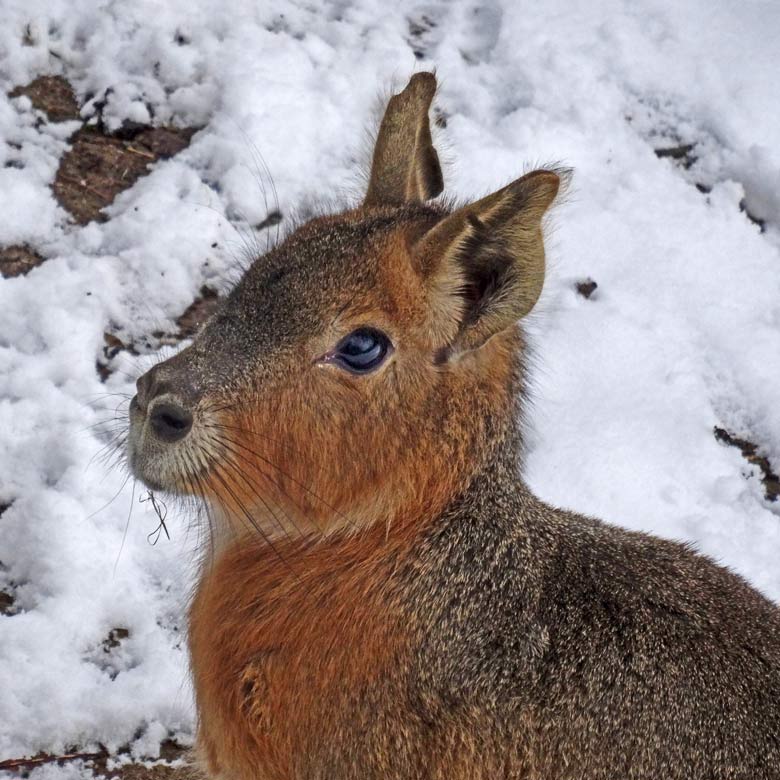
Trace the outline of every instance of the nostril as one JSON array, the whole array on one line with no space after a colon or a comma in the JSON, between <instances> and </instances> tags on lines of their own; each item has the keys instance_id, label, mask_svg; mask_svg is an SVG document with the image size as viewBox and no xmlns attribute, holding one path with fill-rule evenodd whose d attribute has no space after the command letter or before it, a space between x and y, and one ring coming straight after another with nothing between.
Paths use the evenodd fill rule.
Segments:
<instances>
[{"instance_id":1,"label":"nostril","mask_svg":"<svg viewBox=\"0 0 780 780\"><path fill-rule=\"evenodd\" d=\"M151 413L149 419L152 426L158 437L165 441L173 442L183 439L191 429L193 422L193 416L188 410L176 404L166 402L155 405Z\"/></svg>"}]
</instances>

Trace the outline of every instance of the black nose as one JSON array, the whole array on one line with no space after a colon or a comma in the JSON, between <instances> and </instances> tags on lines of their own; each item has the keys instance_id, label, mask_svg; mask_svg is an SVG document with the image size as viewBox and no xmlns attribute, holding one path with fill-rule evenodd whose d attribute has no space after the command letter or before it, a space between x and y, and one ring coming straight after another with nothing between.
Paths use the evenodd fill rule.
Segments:
<instances>
[{"instance_id":1,"label":"black nose","mask_svg":"<svg viewBox=\"0 0 780 780\"><path fill-rule=\"evenodd\" d=\"M178 441L186 437L192 427L193 419L191 412L175 403L168 401L156 404L153 408L149 417L150 424L158 437L167 442L173 442Z\"/></svg>"}]
</instances>

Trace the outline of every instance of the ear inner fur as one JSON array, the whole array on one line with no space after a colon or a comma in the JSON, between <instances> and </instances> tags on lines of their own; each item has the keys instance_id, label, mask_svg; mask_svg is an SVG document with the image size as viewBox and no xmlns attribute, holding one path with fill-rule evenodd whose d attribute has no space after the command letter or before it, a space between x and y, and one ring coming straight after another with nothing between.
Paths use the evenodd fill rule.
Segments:
<instances>
[{"instance_id":1,"label":"ear inner fur","mask_svg":"<svg viewBox=\"0 0 780 780\"><path fill-rule=\"evenodd\" d=\"M370 179L364 206L399 206L411 201L424 201L437 196L443 189L443 180L437 152L432 143L428 114L436 88L436 79L432 73L418 73L413 76L405 89L390 100L381 124L374 152Z\"/></svg>"},{"instance_id":2,"label":"ear inner fur","mask_svg":"<svg viewBox=\"0 0 780 780\"><path fill-rule=\"evenodd\" d=\"M439 318L456 311L461 326L452 346L453 353L479 347L494 334L511 326L530 311L541 294L544 280L544 252L541 228L542 218L558 193L559 177L553 171L539 170L528 174L485 198L459 209L443 220L419 240L413 250L416 265L438 305L431 306ZM434 325L433 332L445 330Z\"/></svg>"}]
</instances>

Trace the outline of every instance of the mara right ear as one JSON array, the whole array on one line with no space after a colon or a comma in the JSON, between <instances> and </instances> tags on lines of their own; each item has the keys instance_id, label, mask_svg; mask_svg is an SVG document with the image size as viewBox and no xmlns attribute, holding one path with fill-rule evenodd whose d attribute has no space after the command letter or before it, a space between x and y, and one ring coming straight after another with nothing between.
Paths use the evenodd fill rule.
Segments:
<instances>
[{"instance_id":1,"label":"mara right ear","mask_svg":"<svg viewBox=\"0 0 780 780\"><path fill-rule=\"evenodd\" d=\"M532 309L541 294L545 270L542 219L558 193L561 177L551 170L537 170L524 176L498 191L447 216L419 239L412 249L412 259L428 291L432 340L450 357L478 348L493 335L512 326Z\"/></svg>"},{"instance_id":2,"label":"mara right ear","mask_svg":"<svg viewBox=\"0 0 780 780\"><path fill-rule=\"evenodd\" d=\"M428 113L436 88L436 79L433 73L422 72L414 74L405 89L390 99L381 123L374 151L368 189L364 202L364 206L400 206L411 201L423 201L437 196L443 189L443 178L437 153L432 142Z\"/></svg>"}]
</instances>

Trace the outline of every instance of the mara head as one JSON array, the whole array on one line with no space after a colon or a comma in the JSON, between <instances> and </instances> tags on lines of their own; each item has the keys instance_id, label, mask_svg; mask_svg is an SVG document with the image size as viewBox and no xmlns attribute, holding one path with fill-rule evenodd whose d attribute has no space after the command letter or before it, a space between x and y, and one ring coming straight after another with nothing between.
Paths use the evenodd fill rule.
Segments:
<instances>
[{"instance_id":1,"label":"mara head","mask_svg":"<svg viewBox=\"0 0 780 780\"><path fill-rule=\"evenodd\" d=\"M419 518L440 510L484 460L494 440L506 434L514 413L523 345L518 322L534 307L544 280L542 218L559 191L556 172L537 169L477 202L454 209L432 200L443 190L442 173L431 137L428 114L437 83L431 73L418 73L389 103L379 129L366 196L358 207L306 223L252 265L190 347L141 376L130 410L129 463L134 474L153 489L201 496L233 531L258 529L269 535L336 530Z\"/></svg>"}]
</instances>

